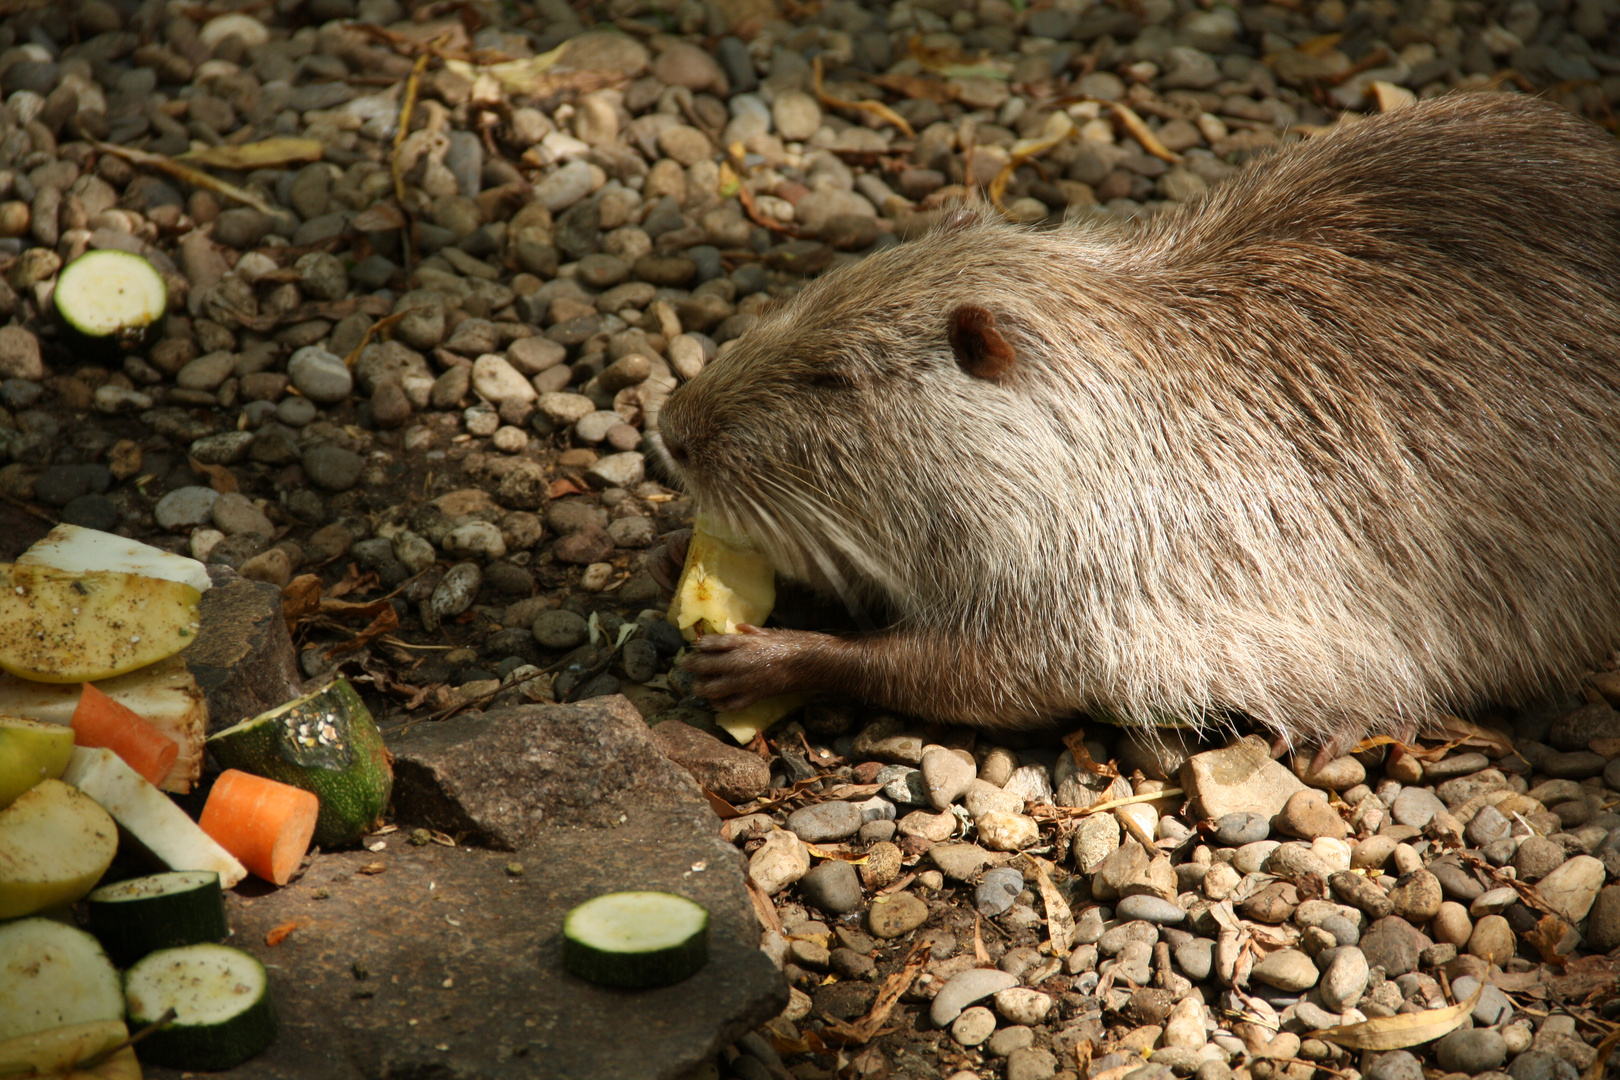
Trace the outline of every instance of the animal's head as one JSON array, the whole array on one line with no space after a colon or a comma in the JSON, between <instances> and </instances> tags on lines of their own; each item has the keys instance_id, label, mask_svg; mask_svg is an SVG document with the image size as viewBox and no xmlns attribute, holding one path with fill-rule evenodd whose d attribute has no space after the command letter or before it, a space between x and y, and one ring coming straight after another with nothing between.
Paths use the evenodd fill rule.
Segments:
<instances>
[{"instance_id":1,"label":"animal's head","mask_svg":"<svg viewBox=\"0 0 1620 1080\"><path fill-rule=\"evenodd\" d=\"M901 611L939 602L942 576L960 571L963 548L984 546L986 530L1001 534L1051 492L1053 463L1064 456L1054 422L1048 336L1054 295L1030 270L1036 236L962 210L926 237L884 251L812 283L782 306L764 314L737 343L673 393L657 418L656 452L705 509L760 543L782 571L855 600L879 596Z\"/></svg>"}]
</instances>

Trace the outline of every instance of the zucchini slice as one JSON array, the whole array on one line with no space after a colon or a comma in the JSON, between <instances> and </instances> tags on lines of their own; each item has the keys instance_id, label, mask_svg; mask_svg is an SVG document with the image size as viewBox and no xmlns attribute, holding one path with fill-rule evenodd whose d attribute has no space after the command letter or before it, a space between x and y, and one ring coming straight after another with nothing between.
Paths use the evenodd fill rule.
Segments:
<instances>
[{"instance_id":1,"label":"zucchini slice","mask_svg":"<svg viewBox=\"0 0 1620 1080\"><path fill-rule=\"evenodd\" d=\"M220 878L215 871L170 871L123 881L94 890L87 898L87 925L117 964L127 966L150 952L171 947L224 940L228 930Z\"/></svg>"},{"instance_id":2,"label":"zucchini slice","mask_svg":"<svg viewBox=\"0 0 1620 1080\"><path fill-rule=\"evenodd\" d=\"M124 996L132 1032L149 1026L171 1008L175 1017L144 1037L137 1045L137 1055L142 1061L178 1069L215 1070L229 1069L259 1053L275 1039L276 1023L266 970L258 960L243 951L218 944L197 944L152 952L129 968L124 977Z\"/></svg>"},{"instance_id":3,"label":"zucchini slice","mask_svg":"<svg viewBox=\"0 0 1620 1080\"><path fill-rule=\"evenodd\" d=\"M207 747L225 768L235 768L313 792L321 803L313 842L327 849L353 843L372 828L386 810L393 783L392 764L370 712L348 680L339 679L316 691L217 733L207 740Z\"/></svg>"},{"instance_id":4,"label":"zucchini slice","mask_svg":"<svg viewBox=\"0 0 1620 1080\"><path fill-rule=\"evenodd\" d=\"M118 974L99 943L90 934L53 919L36 917L0 924L0 1041L69 1025L123 1019L125 998L120 988Z\"/></svg>"},{"instance_id":5,"label":"zucchini slice","mask_svg":"<svg viewBox=\"0 0 1620 1080\"><path fill-rule=\"evenodd\" d=\"M54 304L58 317L75 343L92 349L133 350L151 344L166 315L168 299L166 282L153 265L140 255L113 249L88 251L62 269L54 291Z\"/></svg>"},{"instance_id":6,"label":"zucchini slice","mask_svg":"<svg viewBox=\"0 0 1620 1080\"><path fill-rule=\"evenodd\" d=\"M565 918L563 934L563 963L567 970L589 981L617 987L642 988L670 985L692 976L707 963L709 918L706 908L685 897L659 891L628 891L601 895L572 909Z\"/></svg>"}]
</instances>

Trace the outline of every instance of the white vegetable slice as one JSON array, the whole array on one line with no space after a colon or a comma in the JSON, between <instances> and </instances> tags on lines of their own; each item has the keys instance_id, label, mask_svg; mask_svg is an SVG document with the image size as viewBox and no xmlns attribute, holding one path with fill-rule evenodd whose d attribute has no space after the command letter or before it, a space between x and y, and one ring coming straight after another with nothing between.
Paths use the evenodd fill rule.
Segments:
<instances>
[{"instance_id":1,"label":"white vegetable slice","mask_svg":"<svg viewBox=\"0 0 1620 1080\"><path fill-rule=\"evenodd\" d=\"M216 870L224 888L232 887L246 877L246 869L164 794L129 767L112 750L77 747L63 778L100 804L126 832L172 870Z\"/></svg>"},{"instance_id":2,"label":"white vegetable slice","mask_svg":"<svg viewBox=\"0 0 1620 1080\"><path fill-rule=\"evenodd\" d=\"M136 1050L143 1061L179 1069L226 1070L258 1053L274 1040L277 1027L264 965L245 952L222 945L200 944L156 951L134 964L125 975L125 991L130 1025L138 1029L156 1021L166 1010L174 1009L174 1019L146 1035Z\"/></svg>"},{"instance_id":3,"label":"white vegetable slice","mask_svg":"<svg viewBox=\"0 0 1620 1080\"><path fill-rule=\"evenodd\" d=\"M118 1020L124 1017L124 997L117 972L94 937L74 927L47 918L30 918L0 925L0 1041L64 1026L101 1020Z\"/></svg>"},{"instance_id":4,"label":"white vegetable slice","mask_svg":"<svg viewBox=\"0 0 1620 1080\"><path fill-rule=\"evenodd\" d=\"M167 778L159 785L163 790L185 794L201 774L207 723L206 698L191 674L182 653L120 676L95 682L97 687L110 698L138 714L176 743L180 750ZM0 672L0 714L14 714L65 726L70 724L83 689L79 683L41 683Z\"/></svg>"},{"instance_id":5,"label":"white vegetable slice","mask_svg":"<svg viewBox=\"0 0 1620 1080\"><path fill-rule=\"evenodd\" d=\"M204 563L126 537L69 524L60 524L16 558L16 565L38 564L76 573L91 571L116 571L169 580L188 585L203 593L212 586Z\"/></svg>"},{"instance_id":6,"label":"white vegetable slice","mask_svg":"<svg viewBox=\"0 0 1620 1080\"><path fill-rule=\"evenodd\" d=\"M167 313L167 287L160 273L142 256L114 249L101 249L86 253L68 264L59 275L53 295L55 307L63 321L87 338L138 341Z\"/></svg>"},{"instance_id":7,"label":"white vegetable slice","mask_svg":"<svg viewBox=\"0 0 1620 1080\"><path fill-rule=\"evenodd\" d=\"M20 917L77 901L93 889L115 857L118 838L116 823L103 808L71 786L54 779L41 782L0 812L0 919Z\"/></svg>"},{"instance_id":8,"label":"white vegetable slice","mask_svg":"<svg viewBox=\"0 0 1620 1080\"><path fill-rule=\"evenodd\" d=\"M612 986L642 988L667 985L689 978L706 964L708 957L708 910L683 896L658 891L627 891L601 895L570 910L564 921L563 963L566 969L587 980Z\"/></svg>"}]
</instances>

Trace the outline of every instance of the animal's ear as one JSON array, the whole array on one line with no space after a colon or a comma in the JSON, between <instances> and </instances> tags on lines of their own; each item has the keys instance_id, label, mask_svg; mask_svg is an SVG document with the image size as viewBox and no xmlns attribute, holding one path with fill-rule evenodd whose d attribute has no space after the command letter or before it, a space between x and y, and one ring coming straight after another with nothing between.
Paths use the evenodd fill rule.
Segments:
<instances>
[{"instance_id":1,"label":"animal's ear","mask_svg":"<svg viewBox=\"0 0 1620 1080\"><path fill-rule=\"evenodd\" d=\"M949 313L947 324L947 335L951 348L960 367L973 377L993 381L1001 379L1009 373L1016 361L1016 354L1011 345L997 328L995 316L987 309L974 305L961 305Z\"/></svg>"}]
</instances>

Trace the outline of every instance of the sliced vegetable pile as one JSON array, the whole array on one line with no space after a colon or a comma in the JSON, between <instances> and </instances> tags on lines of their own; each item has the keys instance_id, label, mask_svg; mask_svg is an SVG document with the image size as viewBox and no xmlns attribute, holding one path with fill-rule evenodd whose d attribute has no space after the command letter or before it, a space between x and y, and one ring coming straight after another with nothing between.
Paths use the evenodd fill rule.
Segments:
<instances>
[{"instance_id":1,"label":"sliced vegetable pile","mask_svg":"<svg viewBox=\"0 0 1620 1080\"><path fill-rule=\"evenodd\" d=\"M228 935L224 893L251 873L279 886L296 874L313 841L329 846L354 842L381 820L392 788L391 760L360 696L342 680L221 732L209 745L227 767L212 786L199 823L170 798L200 779L208 721L205 699L179 653L198 636L200 593L210 584L202 564L109 534L62 525L0 573L0 765L0 1077L76 1075L138 1080L141 1060L187 1070L226 1069L261 1051L274 1038L275 1022L266 970L249 955L219 943ZM164 871L119 881L133 859L152 863ZM147 1028L131 1050L127 1035Z\"/></svg>"}]
</instances>

